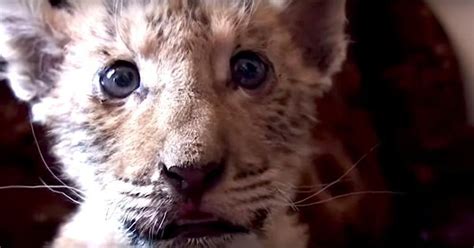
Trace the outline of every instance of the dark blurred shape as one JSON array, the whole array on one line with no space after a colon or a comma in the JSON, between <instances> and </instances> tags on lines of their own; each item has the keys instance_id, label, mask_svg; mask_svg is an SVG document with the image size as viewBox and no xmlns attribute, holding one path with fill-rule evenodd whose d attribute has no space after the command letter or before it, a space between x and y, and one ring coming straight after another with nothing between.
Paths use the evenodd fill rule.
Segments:
<instances>
[{"instance_id":1,"label":"dark blurred shape","mask_svg":"<svg viewBox=\"0 0 474 248\"><path fill-rule=\"evenodd\" d=\"M371 114L374 125L381 143L380 152L380 160L387 182L393 190L408 192L407 196L396 200L394 218L395 222L384 247L471 247L474 243L474 236L466 235L474 229L474 223L465 220L462 224L454 219L461 207L466 216L473 213L474 188L471 179L474 174L474 128L467 124L463 90L458 64L448 39L432 13L422 1L399 0L395 1L369 1L356 0L350 1L352 38L354 42L352 49L354 62L359 67L362 85L360 98ZM456 235L455 239L447 238L451 235Z\"/></svg>"}]
</instances>

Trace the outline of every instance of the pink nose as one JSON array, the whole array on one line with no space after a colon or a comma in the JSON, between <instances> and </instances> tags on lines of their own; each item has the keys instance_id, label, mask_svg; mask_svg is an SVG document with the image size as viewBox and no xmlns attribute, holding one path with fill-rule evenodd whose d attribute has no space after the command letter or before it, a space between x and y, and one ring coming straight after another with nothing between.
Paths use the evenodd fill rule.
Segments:
<instances>
[{"instance_id":1,"label":"pink nose","mask_svg":"<svg viewBox=\"0 0 474 248\"><path fill-rule=\"evenodd\" d=\"M202 194L216 185L222 176L225 167L223 163L209 163L209 164L201 166L190 165L174 166L169 167L169 169L163 164L161 164L163 177L166 182L173 187L176 192L189 199L197 199L201 198Z\"/></svg>"}]
</instances>

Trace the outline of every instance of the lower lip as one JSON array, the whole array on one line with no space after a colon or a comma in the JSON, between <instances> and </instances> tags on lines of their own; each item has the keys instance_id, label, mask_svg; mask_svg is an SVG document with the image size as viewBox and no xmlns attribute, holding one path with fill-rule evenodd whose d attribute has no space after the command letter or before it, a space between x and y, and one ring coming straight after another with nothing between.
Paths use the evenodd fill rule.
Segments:
<instances>
[{"instance_id":1,"label":"lower lip","mask_svg":"<svg viewBox=\"0 0 474 248\"><path fill-rule=\"evenodd\" d=\"M180 237L183 238L196 238L215 237L227 235L248 233L248 230L242 227L237 226L233 226L229 224L222 222L211 222L207 223L194 224L178 225L171 225L165 228L162 234L162 239L171 239Z\"/></svg>"}]
</instances>

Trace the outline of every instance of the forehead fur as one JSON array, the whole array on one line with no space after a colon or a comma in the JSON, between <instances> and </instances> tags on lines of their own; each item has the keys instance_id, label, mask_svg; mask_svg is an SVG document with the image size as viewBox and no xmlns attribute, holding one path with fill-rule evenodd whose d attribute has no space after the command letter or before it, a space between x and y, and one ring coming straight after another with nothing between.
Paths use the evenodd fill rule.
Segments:
<instances>
[{"instance_id":1,"label":"forehead fur","mask_svg":"<svg viewBox=\"0 0 474 248\"><path fill-rule=\"evenodd\" d=\"M200 61L206 62L207 56L216 65L227 65L233 51L244 43L252 43L246 48L261 51L267 48L268 41L274 39L273 36L284 36L284 32L272 32L271 27L277 27L277 20L278 8L266 1L225 1L209 0L187 1L90 1L76 1L69 6L70 17L64 22L70 23L65 29L72 42L68 47L73 47L74 53L90 53L91 58L102 55L100 63L106 63L108 59L114 58L135 59L139 58L157 61L169 60L178 61L183 60L185 56L198 56ZM221 72L215 76L224 80L226 68L218 71Z\"/></svg>"},{"instance_id":2,"label":"forehead fur","mask_svg":"<svg viewBox=\"0 0 474 248\"><path fill-rule=\"evenodd\" d=\"M95 37L107 41L119 41L125 43L126 48L147 54L152 50L151 46L160 46L156 39L174 41L174 47L181 46L185 48L190 48L188 44L177 42L188 40L185 38L208 39L214 36L230 41L242 30L247 29L250 22L254 27L262 23L276 22L276 9L266 1L219 1L215 0L179 1L166 1L77 1L69 8L73 14L69 20L71 24L67 29L71 34L72 39L88 39Z\"/></svg>"}]
</instances>

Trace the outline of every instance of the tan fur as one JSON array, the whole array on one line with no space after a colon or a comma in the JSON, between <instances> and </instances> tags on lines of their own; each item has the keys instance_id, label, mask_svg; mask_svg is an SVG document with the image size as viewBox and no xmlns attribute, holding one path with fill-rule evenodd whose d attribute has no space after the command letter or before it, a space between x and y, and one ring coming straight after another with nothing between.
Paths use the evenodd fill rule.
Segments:
<instances>
[{"instance_id":1,"label":"tan fur","mask_svg":"<svg viewBox=\"0 0 474 248\"><path fill-rule=\"evenodd\" d=\"M64 9L52 9L45 0L17 1L0 2L0 54L9 62L8 79L18 98L30 102L35 120L48 127L55 141L53 151L63 164L66 175L75 180L86 193L84 202L77 213L62 229L53 247L126 247L132 244L121 225L123 221L137 221L137 225L153 230L153 226L172 221L181 201L162 180L158 164L174 165L186 163L205 164L226 158L226 173L219 185L203 196L202 209L234 223L252 228L252 223L258 210L269 212L261 232L231 239L137 243L133 245L147 247L236 247L249 241L255 247L305 247L307 239L306 227L298 223L294 217L287 215L288 199L294 199L293 185L298 185L301 173L311 173L312 157L319 151L310 134L317 120L314 99L330 88L331 77L339 68L345 56L344 19L344 0L269 1L154 0L148 1L71 1ZM273 73L266 91L253 93L229 87L229 60L238 50L252 50L265 55L272 64ZM142 87L124 100L110 99L99 88L97 71L115 59L133 60L141 71ZM307 42L301 32L309 32L313 40ZM303 14L310 10L321 15L309 17ZM33 36L42 42L32 42L25 36ZM18 32L18 25L26 25L24 32ZM46 57L48 62L37 68ZM12 14L7 9L19 9Z\"/></svg>"}]
</instances>

